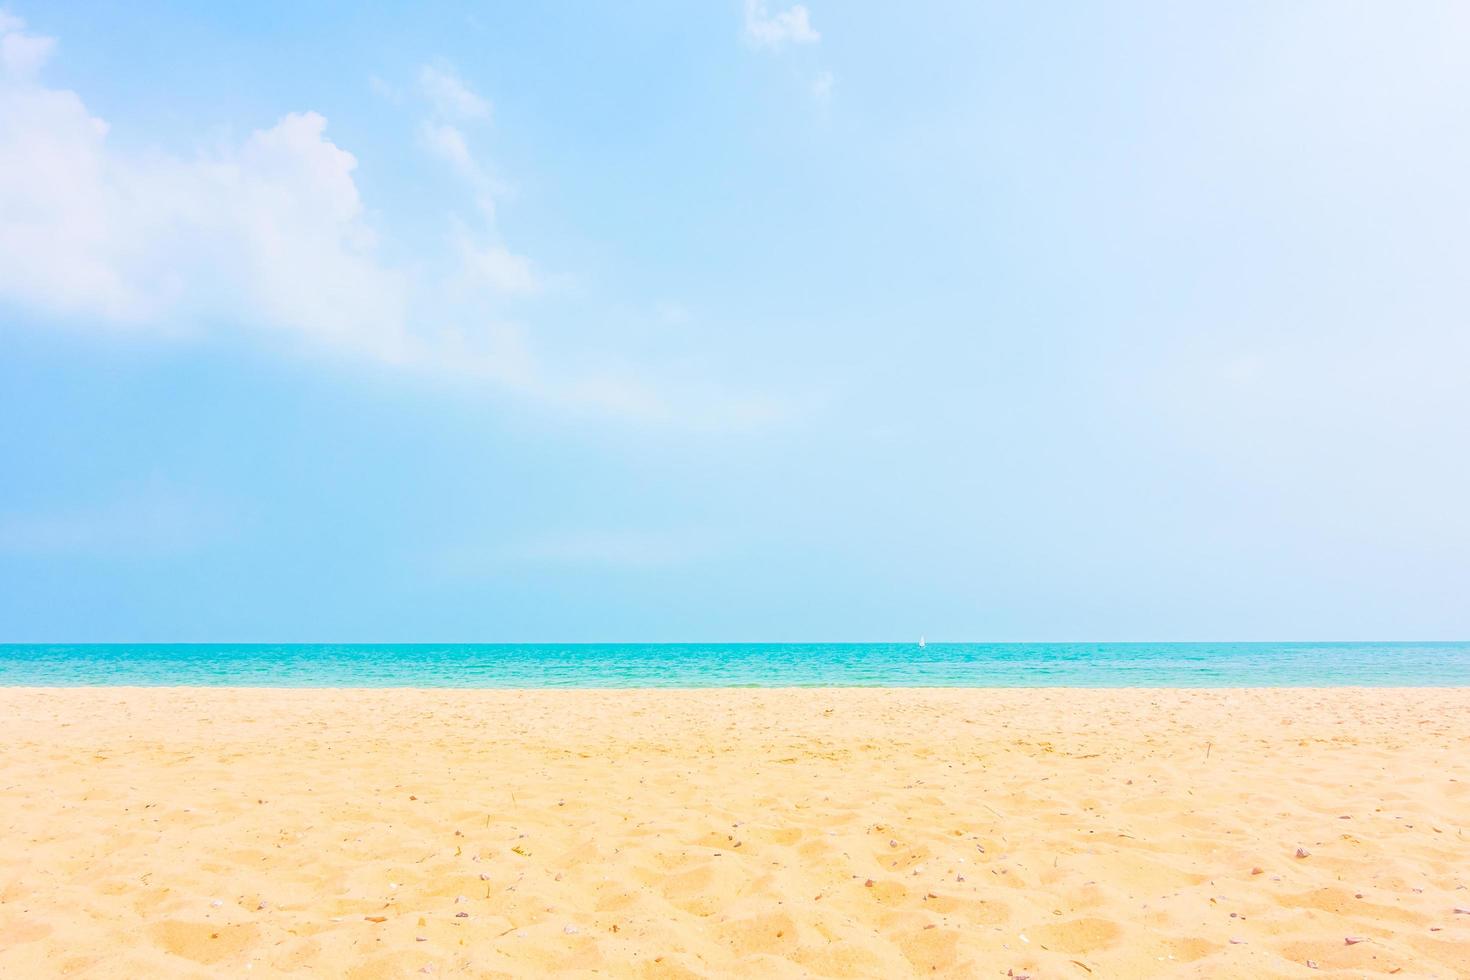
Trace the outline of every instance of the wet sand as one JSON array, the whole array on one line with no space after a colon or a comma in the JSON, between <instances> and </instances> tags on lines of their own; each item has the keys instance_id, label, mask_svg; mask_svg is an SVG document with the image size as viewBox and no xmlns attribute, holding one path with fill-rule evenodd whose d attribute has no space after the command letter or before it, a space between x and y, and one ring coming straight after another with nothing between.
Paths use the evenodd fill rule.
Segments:
<instances>
[{"instance_id":1,"label":"wet sand","mask_svg":"<svg viewBox=\"0 0 1470 980\"><path fill-rule=\"evenodd\" d=\"M1137 690L387 691L217 689L5 689L0 702L0 976L421 975L794 976L1189 977L1470 976L1470 689Z\"/></svg>"}]
</instances>

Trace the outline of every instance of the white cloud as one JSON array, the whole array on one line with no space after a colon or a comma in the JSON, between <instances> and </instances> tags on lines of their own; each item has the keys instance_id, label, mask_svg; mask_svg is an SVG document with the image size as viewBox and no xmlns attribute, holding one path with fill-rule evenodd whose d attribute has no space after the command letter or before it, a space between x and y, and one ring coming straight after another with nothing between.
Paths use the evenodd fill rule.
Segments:
<instances>
[{"instance_id":1,"label":"white cloud","mask_svg":"<svg viewBox=\"0 0 1470 980\"><path fill-rule=\"evenodd\" d=\"M541 286L534 265L499 241L492 220L497 184L472 156L459 129L443 120L425 122L425 141L470 184L488 228L477 244L455 223L447 242L459 263L441 271L420 263L411 270L386 262L354 177L359 161L329 137L326 119L313 112L292 113L240 140L186 155L120 149L109 142L109 129L74 92L46 87L37 77L53 42L27 34L18 18L0 14L0 39L7 61L0 82L0 303L38 312L58 324L174 333L218 324L263 331L297 346L423 372L488 382L559 410L695 425L748 425L752 417L748 399L710 396L708 386L674 385L645 369L602 369L580 351L578 369L537 356L525 327L504 322L496 312L496 296L533 293ZM473 100L457 99L457 113L478 111ZM448 288L467 278L474 290Z\"/></svg>"},{"instance_id":2,"label":"white cloud","mask_svg":"<svg viewBox=\"0 0 1470 980\"><path fill-rule=\"evenodd\" d=\"M29 34L24 31L25 21L0 9L0 70L10 78L23 80L32 78L50 57L55 47L54 38Z\"/></svg>"},{"instance_id":3,"label":"white cloud","mask_svg":"<svg viewBox=\"0 0 1470 980\"><path fill-rule=\"evenodd\" d=\"M758 46L776 48L788 43L800 44L818 42L821 36L811 25L809 12L805 5L799 4L772 14L764 0L746 0L744 29L747 40Z\"/></svg>"},{"instance_id":4,"label":"white cloud","mask_svg":"<svg viewBox=\"0 0 1470 980\"><path fill-rule=\"evenodd\" d=\"M419 80L420 88L439 117L464 120L481 120L490 117L491 107L489 102L474 92L453 73L446 69L427 65L420 69Z\"/></svg>"},{"instance_id":5,"label":"white cloud","mask_svg":"<svg viewBox=\"0 0 1470 980\"><path fill-rule=\"evenodd\" d=\"M382 357L399 347L406 285L402 276L379 265L353 177L356 159L325 137L325 120L315 113L291 114L239 144L188 160L158 153L127 155L109 147L107 124L91 115L76 94L25 82L0 84L0 294L44 311L141 325L167 312L246 319L372 349Z\"/></svg>"}]
</instances>

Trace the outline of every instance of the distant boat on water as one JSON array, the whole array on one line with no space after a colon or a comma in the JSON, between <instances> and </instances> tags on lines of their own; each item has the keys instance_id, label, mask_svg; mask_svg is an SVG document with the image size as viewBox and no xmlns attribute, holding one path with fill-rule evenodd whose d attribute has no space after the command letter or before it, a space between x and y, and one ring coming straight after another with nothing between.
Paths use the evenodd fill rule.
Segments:
<instances>
[{"instance_id":1,"label":"distant boat on water","mask_svg":"<svg viewBox=\"0 0 1470 980\"><path fill-rule=\"evenodd\" d=\"M920 639L918 644L920 648L924 648L926 645L925 639L923 635L921 635Z\"/></svg>"}]
</instances>

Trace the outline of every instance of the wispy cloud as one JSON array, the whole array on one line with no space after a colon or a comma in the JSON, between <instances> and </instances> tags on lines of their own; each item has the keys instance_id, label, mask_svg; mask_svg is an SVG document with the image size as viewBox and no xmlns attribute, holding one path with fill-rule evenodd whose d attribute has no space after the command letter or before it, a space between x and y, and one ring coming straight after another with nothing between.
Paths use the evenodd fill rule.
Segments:
<instances>
[{"instance_id":1,"label":"wispy cloud","mask_svg":"<svg viewBox=\"0 0 1470 980\"><path fill-rule=\"evenodd\" d=\"M421 142L430 153L447 164L469 189L482 220L478 234L471 232L465 222L456 220L453 233L454 247L459 257L466 282L498 293L523 295L538 292L542 284L528 257L516 253L500 239L496 227L496 200L508 191L472 151L461 121L481 122L490 116L490 103L471 90L449 67L442 65L423 65L419 75L420 89L428 103L428 115L420 124Z\"/></svg>"},{"instance_id":2,"label":"wispy cloud","mask_svg":"<svg viewBox=\"0 0 1470 980\"><path fill-rule=\"evenodd\" d=\"M504 553L507 558L540 564L596 566L619 568L653 568L685 564L709 552L709 544L688 533L633 531L584 531L548 535L507 549Z\"/></svg>"},{"instance_id":3,"label":"wispy cloud","mask_svg":"<svg viewBox=\"0 0 1470 980\"><path fill-rule=\"evenodd\" d=\"M516 254L501 244L477 245L467 233L462 233L456 241L466 279L470 285L487 287L496 293L521 295L537 293L542 287L542 282L530 260L524 256Z\"/></svg>"},{"instance_id":4,"label":"wispy cloud","mask_svg":"<svg viewBox=\"0 0 1470 980\"><path fill-rule=\"evenodd\" d=\"M788 44L805 44L818 42L821 36L811 23L809 12L805 4L797 4L772 14L764 0L746 0L744 27L746 38L755 45L770 48L777 48Z\"/></svg>"},{"instance_id":5,"label":"wispy cloud","mask_svg":"<svg viewBox=\"0 0 1470 980\"><path fill-rule=\"evenodd\" d=\"M437 115L443 118L470 121L487 120L491 113L491 102L476 93L451 70L442 66L424 65L419 72L419 85Z\"/></svg>"},{"instance_id":6,"label":"wispy cloud","mask_svg":"<svg viewBox=\"0 0 1470 980\"><path fill-rule=\"evenodd\" d=\"M710 558L721 552L716 537L699 529L579 529L566 531L554 531L498 543L469 544L458 542L431 558L429 562L441 572L454 577L503 574L538 569L576 569L588 571L652 571L682 567Z\"/></svg>"},{"instance_id":7,"label":"wispy cloud","mask_svg":"<svg viewBox=\"0 0 1470 980\"><path fill-rule=\"evenodd\" d=\"M368 82L369 88L376 94L394 105L401 105L404 101L404 94L401 89L377 75L369 75Z\"/></svg>"},{"instance_id":8,"label":"wispy cloud","mask_svg":"<svg viewBox=\"0 0 1470 980\"><path fill-rule=\"evenodd\" d=\"M435 156L447 163L471 190L477 208L488 222L493 222L496 212L496 200L504 191L503 185L491 175L470 150L465 133L458 126L433 119L426 119L421 124L420 133L423 146Z\"/></svg>"},{"instance_id":9,"label":"wispy cloud","mask_svg":"<svg viewBox=\"0 0 1470 980\"><path fill-rule=\"evenodd\" d=\"M821 104L825 104L831 100L836 80L832 72L828 71L821 71L811 83L811 92L814 99Z\"/></svg>"},{"instance_id":10,"label":"wispy cloud","mask_svg":"<svg viewBox=\"0 0 1470 980\"><path fill-rule=\"evenodd\" d=\"M656 305L655 312L659 321L666 325L677 326L687 324L691 318L690 310L681 303L670 301L663 301Z\"/></svg>"}]
</instances>

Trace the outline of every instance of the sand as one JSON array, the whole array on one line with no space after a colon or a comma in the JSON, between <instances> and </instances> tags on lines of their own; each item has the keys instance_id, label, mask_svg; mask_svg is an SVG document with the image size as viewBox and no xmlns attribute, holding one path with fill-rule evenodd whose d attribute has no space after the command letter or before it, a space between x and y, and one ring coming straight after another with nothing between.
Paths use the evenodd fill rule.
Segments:
<instances>
[{"instance_id":1,"label":"sand","mask_svg":"<svg viewBox=\"0 0 1470 980\"><path fill-rule=\"evenodd\" d=\"M10 688L0 700L0 976L508 975L709 976L1249 977L1470 976L1470 690L1146 690L414 691Z\"/></svg>"}]
</instances>

